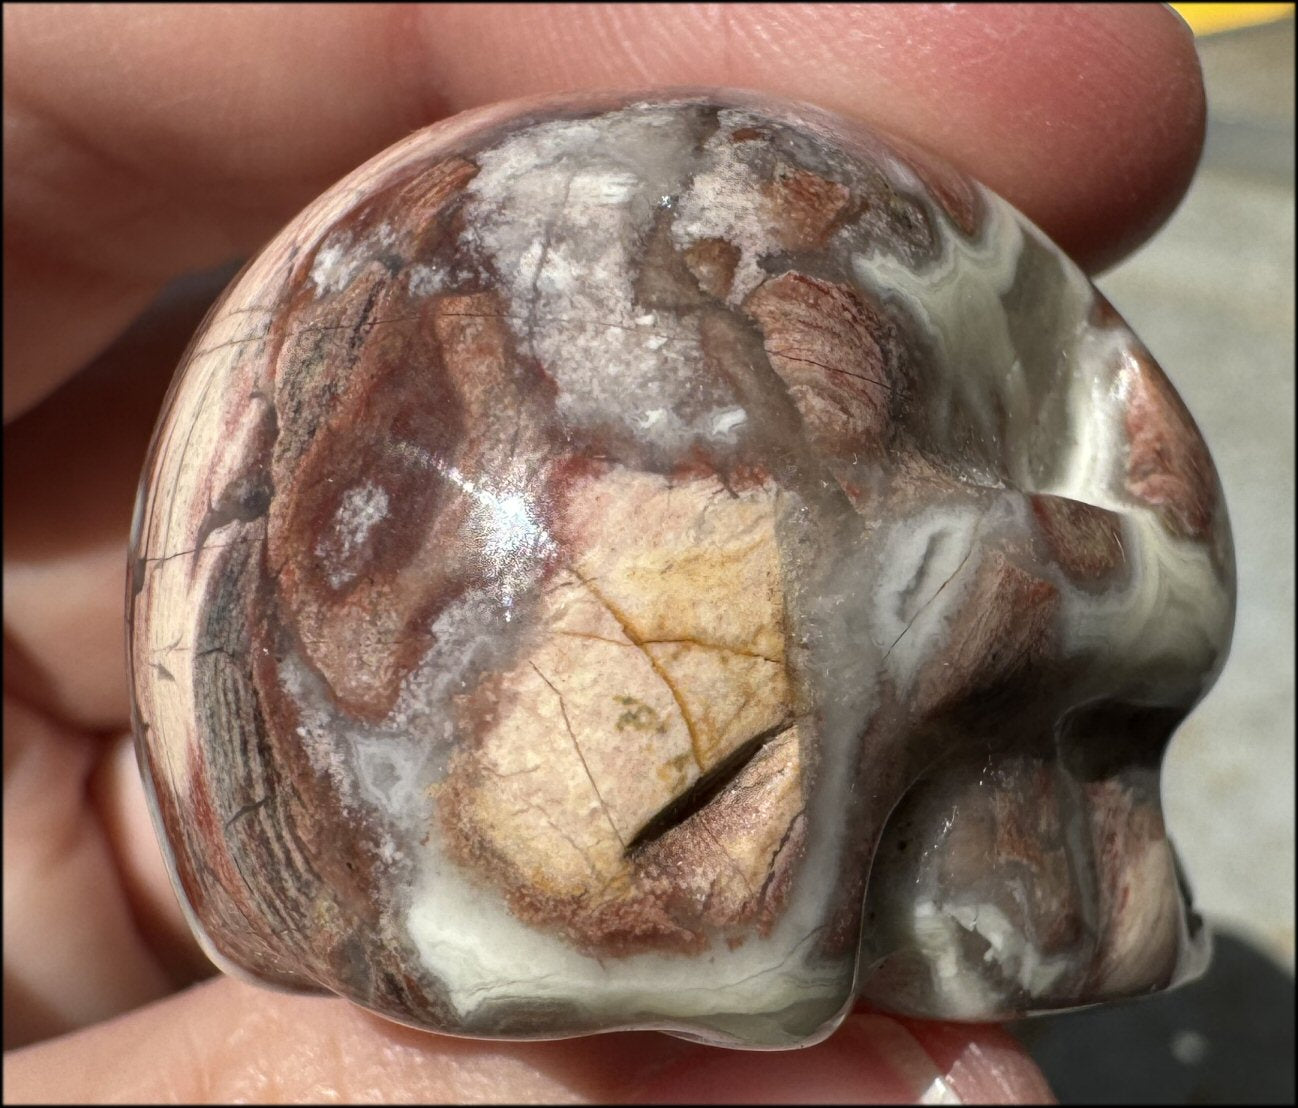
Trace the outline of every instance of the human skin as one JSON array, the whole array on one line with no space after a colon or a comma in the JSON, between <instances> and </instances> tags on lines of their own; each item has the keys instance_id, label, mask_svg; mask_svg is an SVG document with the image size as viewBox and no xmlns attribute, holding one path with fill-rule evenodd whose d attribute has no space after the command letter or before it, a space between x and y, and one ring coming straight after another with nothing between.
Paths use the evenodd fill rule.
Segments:
<instances>
[{"instance_id":1,"label":"human skin","mask_svg":"<svg viewBox=\"0 0 1298 1108\"><path fill-rule=\"evenodd\" d=\"M148 819L131 748L122 646L122 578L133 488L165 382L214 287L157 295L174 277L247 255L326 185L407 132L472 105L573 88L703 84L754 88L813 101L926 145L1006 196L1091 271L1118 259L1159 227L1186 188L1202 141L1203 95L1192 39L1176 17L1160 6L694 5L356 7L6 7L5 12L5 1047L7 1100L591 1100L893 1100L919 1097L937 1077L964 1100L1036 1101L1048 1095L1038 1073L999 1030L904 1023L862 1012L826 1043L795 1053L738 1054L642 1032L549 1043L478 1042L426 1035L387 1024L336 1000L280 996L211 974L176 907Z\"/></svg>"}]
</instances>

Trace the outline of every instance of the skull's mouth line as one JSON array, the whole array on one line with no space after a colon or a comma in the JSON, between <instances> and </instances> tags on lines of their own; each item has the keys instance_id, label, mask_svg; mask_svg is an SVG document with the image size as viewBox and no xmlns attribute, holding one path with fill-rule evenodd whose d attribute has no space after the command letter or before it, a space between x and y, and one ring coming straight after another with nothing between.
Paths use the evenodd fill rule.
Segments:
<instances>
[{"instance_id":1,"label":"skull's mouth line","mask_svg":"<svg viewBox=\"0 0 1298 1108\"><path fill-rule=\"evenodd\" d=\"M690 787L655 814L625 846L625 855L630 858L646 846L662 837L674 828L685 823L702 810L734 781L761 752L767 744L794 726L796 721L790 718L748 739L710 769L700 775Z\"/></svg>"}]
</instances>

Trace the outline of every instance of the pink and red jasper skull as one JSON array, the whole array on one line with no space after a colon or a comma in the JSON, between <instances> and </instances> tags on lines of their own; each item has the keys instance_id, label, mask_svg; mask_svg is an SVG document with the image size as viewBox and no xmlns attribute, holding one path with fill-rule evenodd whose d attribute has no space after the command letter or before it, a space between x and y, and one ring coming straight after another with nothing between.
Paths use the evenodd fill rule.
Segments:
<instances>
[{"instance_id":1,"label":"pink and red jasper skull","mask_svg":"<svg viewBox=\"0 0 1298 1108\"><path fill-rule=\"evenodd\" d=\"M1212 682L1229 644L1234 592L1230 534L1213 465L1192 420L1150 355L1074 266L1005 202L927 156L805 106L712 92L572 99L479 112L411 136L326 193L249 265L213 311L182 365L146 468L134 537L130 643L142 762L179 893L210 953L225 967L280 986L331 990L399 1021L457 1034L537 1038L645 1026L730 1045L791 1046L826 1036L857 998L915 1015L984 1020L1135 995L1181 981L1202 965L1206 943L1181 882L1158 807L1159 758L1176 725Z\"/></svg>"}]
</instances>

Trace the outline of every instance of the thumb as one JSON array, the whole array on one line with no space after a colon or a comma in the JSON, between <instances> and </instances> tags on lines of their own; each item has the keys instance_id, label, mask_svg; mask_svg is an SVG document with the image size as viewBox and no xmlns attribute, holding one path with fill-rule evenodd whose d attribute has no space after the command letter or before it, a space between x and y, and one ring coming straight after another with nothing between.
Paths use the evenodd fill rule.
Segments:
<instances>
[{"instance_id":1,"label":"thumb","mask_svg":"<svg viewBox=\"0 0 1298 1108\"><path fill-rule=\"evenodd\" d=\"M878 1015L853 1015L830 1040L802 1051L750 1053L703 1046L651 1032L628 1032L552 1042L489 1042L427 1034L388 1023L335 999L286 996L221 977L92 1028L6 1054L4 1078L7 1103L164 1102L572 1103L627 1102L701 1103L958 1102L1047 1102L1051 1095L1038 1071L1007 1035L992 1028L904 1023Z\"/></svg>"}]
</instances>

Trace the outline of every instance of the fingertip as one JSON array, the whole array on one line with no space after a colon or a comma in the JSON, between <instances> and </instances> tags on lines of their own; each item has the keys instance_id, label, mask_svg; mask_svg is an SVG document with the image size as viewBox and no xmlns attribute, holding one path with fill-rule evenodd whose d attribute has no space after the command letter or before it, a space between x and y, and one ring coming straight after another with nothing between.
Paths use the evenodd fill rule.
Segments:
<instances>
[{"instance_id":1,"label":"fingertip","mask_svg":"<svg viewBox=\"0 0 1298 1108\"><path fill-rule=\"evenodd\" d=\"M1200 62L1192 33L1182 19L1163 5L1096 5L1092 58L1103 59L1102 70L1089 82L1096 94L1090 159L1084 146L1077 147L1059 177L1059 192L1041 207L1042 225L1056 224L1055 240L1091 273L1107 269L1150 239L1176 210L1189 187L1201 156L1207 120L1207 104Z\"/></svg>"},{"instance_id":2,"label":"fingertip","mask_svg":"<svg viewBox=\"0 0 1298 1108\"><path fill-rule=\"evenodd\" d=\"M635 1103L721 1104L732 1103L815 1104L842 1103L1051 1103L1054 1099L1035 1065L1009 1037L989 1027L913 1023L874 1013L855 1013L826 1041L802 1050L759 1053L705 1048L681 1059L631 1093Z\"/></svg>"},{"instance_id":3,"label":"fingertip","mask_svg":"<svg viewBox=\"0 0 1298 1108\"><path fill-rule=\"evenodd\" d=\"M871 75L853 101L841 73L822 98L931 149L1006 198L1040 226L1085 269L1094 272L1110 266L1152 236L1180 202L1197 167L1205 129L1206 101L1195 43L1181 19L1161 5L923 5L894 16L896 27L880 26L877 44L869 38ZM874 85L898 93L878 104ZM896 50L897 42L916 44L912 51ZM819 79L828 83L836 79L831 69ZM835 41L852 42L850 33Z\"/></svg>"},{"instance_id":4,"label":"fingertip","mask_svg":"<svg viewBox=\"0 0 1298 1108\"><path fill-rule=\"evenodd\" d=\"M733 85L815 102L925 146L1012 201L1088 270L1107 267L1156 231L1179 202L1195 170L1204 135L1205 99L1194 39L1179 17L1162 5L1020 4L606 5L562 6L523 4L505 17L497 4L428 10L425 41L469 44L455 54L435 48L437 80L455 108L527 94L585 88L651 85Z\"/></svg>"},{"instance_id":5,"label":"fingertip","mask_svg":"<svg viewBox=\"0 0 1298 1108\"><path fill-rule=\"evenodd\" d=\"M497 1042L440 1035L399 1026L334 997L280 994L222 976L117 1018L5 1055L6 1103L168 1102L185 1103L600 1103L623 1094L618 1091L685 1052L702 1048L653 1033L620 1034L550 1042Z\"/></svg>"},{"instance_id":6,"label":"fingertip","mask_svg":"<svg viewBox=\"0 0 1298 1108\"><path fill-rule=\"evenodd\" d=\"M454 1038L402 1028L334 998L280 995L222 977L106 1023L5 1056L7 1101L69 1103L112 1100L202 1102L558 1103L566 1102L695 1103L1049 1103L1053 1098L1035 1066L1009 1037L994 1028L914 1023L872 1013L854 1013L828 1040L803 1050L755 1052L709 1047L651 1032L619 1033L553 1042L498 1042Z\"/></svg>"},{"instance_id":7,"label":"fingertip","mask_svg":"<svg viewBox=\"0 0 1298 1108\"><path fill-rule=\"evenodd\" d=\"M1202 142L1205 100L1193 43L1177 16L1157 5L833 5L464 4L454 5L167 7L20 5L5 8L6 114L6 274L6 305L19 324L5 331L7 418L31 406L111 340L169 277L249 251L316 191L403 134L445 112L547 92L675 85L729 85L793 97L847 113L927 147L1006 196L1089 269L1105 267L1153 233L1174 209L1193 172Z\"/></svg>"},{"instance_id":8,"label":"fingertip","mask_svg":"<svg viewBox=\"0 0 1298 1108\"><path fill-rule=\"evenodd\" d=\"M1054 1104L1056 1099L1041 1071L1015 1039L1002 1028L994 1025L968 1025L900 1019L900 1023L916 1038L944 1075L947 1084L961 1102L986 1104L1003 1103Z\"/></svg>"}]
</instances>

